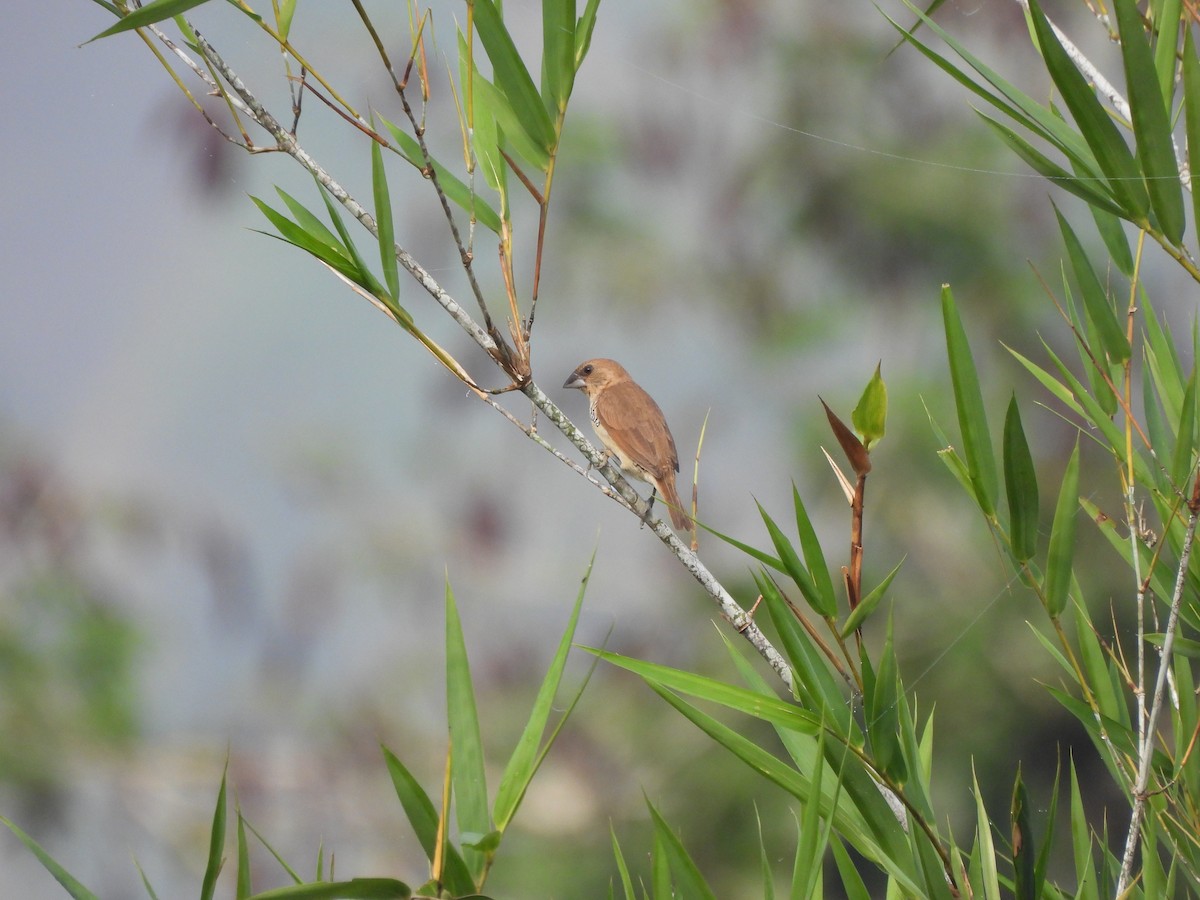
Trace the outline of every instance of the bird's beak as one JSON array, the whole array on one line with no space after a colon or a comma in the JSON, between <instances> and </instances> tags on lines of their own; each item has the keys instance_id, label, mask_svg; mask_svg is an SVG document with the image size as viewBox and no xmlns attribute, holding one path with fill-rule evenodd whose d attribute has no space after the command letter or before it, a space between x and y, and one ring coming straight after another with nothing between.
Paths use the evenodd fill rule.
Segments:
<instances>
[{"instance_id":1,"label":"bird's beak","mask_svg":"<svg viewBox=\"0 0 1200 900\"><path fill-rule=\"evenodd\" d=\"M583 390L584 385L584 381L577 372L573 372L569 378L564 382L563 387L565 389L575 388Z\"/></svg>"}]
</instances>

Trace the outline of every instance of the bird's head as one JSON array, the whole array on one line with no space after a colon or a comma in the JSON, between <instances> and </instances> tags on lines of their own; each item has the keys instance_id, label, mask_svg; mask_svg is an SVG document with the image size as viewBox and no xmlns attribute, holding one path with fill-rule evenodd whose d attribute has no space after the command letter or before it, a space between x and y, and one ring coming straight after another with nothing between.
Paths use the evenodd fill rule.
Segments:
<instances>
[{"instance_id":1,"label":"bird's head","mask_svg":"<svg viewBox=\"0 0 1200 900\"><path fill-rule=\"evenodd\" d=\"M629 379L629 375L620 364L610 359L599 358L589 360L579 365L564 383L563 388L578 388L590 397L598 391L610 385Z\"/></svg>"}]
</instances>

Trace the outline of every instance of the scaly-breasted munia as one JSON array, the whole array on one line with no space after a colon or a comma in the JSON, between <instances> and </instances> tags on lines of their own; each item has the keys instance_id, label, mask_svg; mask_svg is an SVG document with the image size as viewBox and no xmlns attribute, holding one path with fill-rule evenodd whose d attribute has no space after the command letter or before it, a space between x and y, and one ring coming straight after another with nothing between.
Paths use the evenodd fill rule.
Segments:
<instances>
[{"instance_id":1,"label":"scaly-breasted munia","mask_svg":"<svg viewBox=\"0 0 1200 900\"><path fill-rule=\"evenodd\" d=\"M691 529L692 521L683 510L675 485L679 464L675 444L664 415L654 400L634 381L620 364L610 359L599 358L586 361L576 368L562 386L581 389L589 400L589 417L595 431L610 455L615 458L624 474L652 485L670 507L671 520L676 530L685 531Z\"/></svg>"}]
</instances>

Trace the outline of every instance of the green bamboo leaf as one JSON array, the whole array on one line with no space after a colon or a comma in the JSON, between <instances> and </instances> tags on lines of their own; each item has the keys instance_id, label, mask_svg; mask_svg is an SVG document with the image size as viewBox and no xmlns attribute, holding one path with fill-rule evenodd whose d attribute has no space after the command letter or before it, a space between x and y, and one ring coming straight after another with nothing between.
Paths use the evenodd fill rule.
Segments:
<instances>
[{"instance_id":1,"label":"green bamboo leaf","mask_svg":"<svg viewBox=\"0 0 1200 900\"><path fill-rule=\"evenodd\" d=\"M987 900L1000 900L1001 896L995 861L996 856L990 819L987 813L973 764L972 773L973 790L976 800L976 844L981 865L980 879L983 896Z\"/></svg>"},{"instance_id":2,"label":"green bamboo leaf","mask_svg":"<svg viewBox=\"0 0 1200 900\"><path fill-rule=\"evenodd\" d=\"M861 875L836 833L831 836L831 847L844 892L848 900L871 900L871 896Z\"/></svg>"},{"instance_id":3,"label":"green bamboo leaf","mask_svg":"<svg viewBox=\"0 0 1200 900\"><path fill-rule=\"evenodd\" d=\"M808 708L832 719L839 735L846 737L853 733L853 740L858 741L857 729L841 694L841 688L829 671L827 663L813 643L812 639L770 577L765 573L754 573L755 581L795 676L793 690L795 697Z\"/></svg>"},{"instance_id":4,"label":"green bamboo leaf","mask_svg":"<svg viewBox=\"0 0 1200 900\"><path fill-rule=\"evenodd\" d=\"M1176 434L1175 446L1169 470L1175 484L1180 485L1187 483L1193 464L1197 448L1196 439L1196 376L1193 370L1186 387Z\"/></svg>"},{"instance_id":5,"label":"green bamboo leaf","mask_svg":"<svg viewBox=\"0 0 1200 900\"><path fill-rule=\"evenodd\" d=\"M985 516L994 518L996 498L998 493L998 478L977 371L971 354L970 347L949 286L943 284L941 296L943 316L951 377L960 428L963 440L965 459L977 502Z\"/></svg>"},{"instance_id":6,"label":"green bamboo leaf","mask_svg":"<svg viewBox=\"0 0 1200 900\"><path fill-rule=\"evenodd\" d=\"M584 647L582 649L613 665L635 674L648 682L652 681L671 691L723 706L769 723L780 729L814 736L820 729L821 719L813 713L763 692L727 684L718 680L662 665L632 658L598 648Z\"/></svg>"},{"instance_id":7,"label":"green bamboo leaf","mask_svg":"<svg viewBox=\"0 0 1200 900\"><path fill-rule=\"evenodd\" d=\"M863 856L879 865L909 891L918 896L922 893L908 868L910 855L899 823L880 794L878 786L853 755L844 755L836 761L843 764L837 774L847 793L847 801L828 811L822 807L822 815L834 815L837 830ZM673 707L718 743L770 781L802 802L809 802L813 796L811 779L786 765L771 753L679 698L669 690L649 680L648 685ZM842 810L856 805L866 828L859 827L856 820L844 814ZM826 759L838 750L826 745Z\"/></svg>"},{"instance_id":8,"label":"green bamboo leaf","mask_svg":"<svg viewBox=\"0 0 1200 900\"><path fill-rule=\"evenodd\" d=\"M1120 216L1126 214L1111 195L1103 190L1103 185L1096 177L1074 175L1047 157L1030 144L1026 139L1004 124L977 110L980 116L1014 152L1034 170L1053 183L1088 203L1089 207L1103 211L1112 216Z\"/></svg>"},{"instance_id":9,"label":"green bamboo leaf","mask_svg":"<svg viewBox=\"0 0 1200 900\"><path fill-rule=\"evenodd\" d=\"M357 283L363 275L353 261L345 256L340 247L331 246L292 221L257 198L252 196L251 199L279 233L277 237L294 246L307 252L338 270Z\"/></svg>"},{"instance_id":10,"label":"green bamboo leaf","mask_svg":"<svg viewBox=\"0 0 1200 900\"><path fill-rule=\"evenodd\" d=\"M491 0L474 0L474 23L492 65L496 86L502 93L514 114L514 121L540 150L542 156L548 159L557 142L554 126L530 75L515 46L504 23L497 5ZM506 128L506 133L515 140L515 135Z\"/></svg>"},{"instance_id":11,"label":"green bamboo leaf","mask_svg":"<svg viewBox=\"0 0 1200 900\"><path fill-rule=\"evenodd\" d=\"M207 0L153 0L140 8L132 10L122 17L117 23L88 40L85 44L99 39L145 26L152 25L174 16L182 14L209 1Z\"/></svg>"},{"instance_id":12,"label":"green bamboo leaf","mask_svg":"<svg viewBox=\"0 0 1200 900\"><path fill-rule=\"evenodd\" d=\"M1076 769L1072 761L1071 768L1071 789L1070 816L1072 843L1076 881L1076 897L1080 900L1099 900L1092 855L1092 838L1089 826L1089 819L1085 812Z\"/></svg>"},{"instance_id":13,"label":"green bamboo leaf","mask_svg":"<svg viewBox=\"0 0 1200 900\"><path fill-rule=\"evenodd\" d=\"M861 599L857 607L850 613L845 622L841 627L840 632L843 638L847 637L862 625L882 600L895 577L903 564L904 558L888 574L882 582Z\"/></svg>"},{"instance_id":14,"label":"green bamboo leaf","mask_svg":"<svg viewBox=\"0 0 1200 900\"><path fill-rule=\"evenodd\" d=\"M862 439L864 446L868 450L884 436L887 410L887 393L886 386L881 376L881 364L880 362L851 415L852 423Z\"/></svg>"},{"instance_id":15,"label":"green bamboo leaf","mask_svg":"<svg viewBox=\"0 0 1200 900\"><path fill-rule=\"evenodd\" d=\"M909 777L900 744L898 698L900 690L898 672L894 649L892 619L889 615L887 633L873 690L864 698L868 720L866 731L871 743L872 756L876 766L898 783L903 783Z\"/></svg>"},{"instance_id":16,"label":"green bamboo leaf","mask_svg":"<svg viewBox=\"0 0 1200 900\"><path fill-rule=\"evenodd\" d=\"M349 255L345 251L338 237L334 235L314 213L285 191L276 186L275 190L288 208L294 221L298 225L314 239L339 253L344 258L349 259Z\"/></svg>"},{"instance_id":17,"label":"green bamboo leaf","mask_svg":"<svg viewBox=\"0 0 1200 900\"><path fill-rule=\"evenodd\" d=\"M575 63L576 71L580 67L589 49L594 28L600 0L587 0L585 8L576 25L575 32Z\"/></svg>"},{"instance_id":18,"label":"green bamboo leaf","mask_svg":"<svg viewBox=\"0 0 1200 900\"><path fill-rule=\"evenodd\" d=\"M925 405L925 411L936 440L940 449L935 452L967 493L974 496L974 487L971 483L969 473L965 464L947 437L944 430L932 414L927 405Z\"/></svg>"},{"instance_id":19,"label":"green bamboo leaf","mask_svg":"<svg viewBox=\"0 0 1200 900\"><path fill-rule=\"evenodd\" d=\"M763 900L775 900L774 879L771 863L766 847L763 831L761 818L756 805L755 812L759 850L759 858Z\"/></svg>"},{"instance_id":20,"label":"green bamboo leaf","mask_svg":"<svg viewBox=\"0 0 1200 900\"><path fill-rule=\"evenodd\" d=\"M446 589L446 637L447 707L453 765L453 783L456 816L460 832L487 834L493 830L489 811L483 750L475 698L461 624L453 592L447 578ZM473 850L464 850L464 857L474 879L478 882L485 869L486 861L483 855Z\"/></svg>"},{"instance_id":21,"label":"green bamboo leaf","mask_svg":"<svg viewBox=\"0 0 1200 900\"><path fill-rule=\"evenodd\" d=\"M395 791L411 827L431 864L437 852L439 816L435 806L414 776L388 748L381 747L387 769ZM445 887L456 894L466 894L474 891L474 883L463 859L457 848L447 842L445 847L446 861L443 872Z\"/></svg>"},{"instance_id":22,"label":"green bamboo leaf","mask_svg":"<svg viewBox=\"0 0 1200 900\"><path fill-rule=\"evenodd\" d=\"M794 547L762 506L755 501L782 563L787 573L797 585L805 599L818 614L825 618L836 617L836 599L832 595L825 597L819 592L813 579L801 561Z\"/></svg>"},{"instance_id":23,"label":"green bamboo leaf","mask_svg":"<svg viewBox=\"0 0 1200 900\"><path fill-rule=\"evenodd\" d=\"M136 857L137 856L133 856L133 863L138 872L140 878L150 900L160 900L152 886L147 876Z\"/></svg>"},{"instance_id":24,"label":"green bamboo leaf","mask_svg":"<svg viewBox=\"0 0 1200 900\"><path fill-rule=\"evenodd\" d=\"M1096 322L1086 313L1081 317L1075 303L1065 262L1061 263L1064 301L1069 319L1077 337L1074 343L1079 357L1081 366L1086 375L1092 396L1108 418L1114 417L1119 408L1113 386L1121 381L1122 364L1112 360L1103 349L1104 345Z\"/></svg>"},{"instance_id":25,"label":"green bamboo leaf","mask_svg":"<svg viewBox=\"0 0 1200 900\"><path fill-rule=\"evenodd\" d=\"M1011 809L1013 844L1013 859L1015 894L1017 900L1037 900L1035 872L1036 850L1030 812L1030 801L1019 766L1013 790Z\"/></svg>"},{"instance_id":26,"label":"green bamboo leaf","mask_svg":"<svg viewBox=\"0 0 1200 900\"><path fill-rule=\"evenodd\" d=\"M1179 36L1182 8L1182 0L1162 0L1154 14L1154 29L1156 33L1156 39L1154 47L1154 65L1158 81L1158 89L1162 97L1168 99L1173 96L1175 88L1177 58L1179 54Z\"/></svg>"},{"instance_id":27,"label":"green bamboo leaf","mask_svg":"<svg viewBox=\"0 0 1200 900\"><path fill-rule=\"evenodd\" d=\"M819 889L822 863L829 836L828 826L822 827L821 807L819 802L810 802L804 805L794 865L792 896L808 898L823 896ZM815 766L810 773L812 781L812 793L814 797L822 797L822 784L826 767L824 759L825 748L824 733L818 735L818 753ZM830 825L833 817L829 817Z\"/></svg>"},{"instance_id":28,"label":"green bamboo leaf","mask_svg":"<svg viewBox=\"0 0 1200 900\"><path fill-rule=\"evenodd\" d=\"M372 179L378 242L385 282L390 296L395 303L399 301L399 278L395 244L391 201L380 146L377 141L371 141Z\"/></svg>"},{"instance_id":29,"label":"green bamboo leaf","mask_svg":"<svg viewBox=\"0 0 1200 900\"><path fill-rule=\"evenodd\" d=\"M1122 689L1122 685L1098 636L1085 610L1076 618L1076 633L1079 646L1079 656L1089 691L1094 698L1101 714L1117 726L1115 731L1129 734L1128 711Z\"/></svg>"},{"instance_id":30,"label":"green bamboo leaf","mask_svg":"<svg viewBox=\"0 0 1200 900\"><path fill-rule=\"evenodd\" d=\"M797 526L797 532L807 569L811 576L816 590L824 599L825 605L836 608L836 593L823 550L812 523L793 481L793 497Z\"/></svg>"},{"instance_id":31,"label":"green bamboo leaf","mask_svg":"<svg viewBox=\"0 0 1200 900\"><path fill-rule=\"evenodd\" d=\"M73 900L97 900L96 896L77 880L56 861L31 837L14 823L6 817L0 815L0 824L7 826L12 833L34 854L42 865L66 891Z\"/></svg>"},{"instance_id":32,"label":"green bamboo leaf","mask_svg":"<svg viewBox=\"0 0 1200 900\"><path fill-rule=\"evenodd\" d=\"M675 894L671 880L671 872L666 849L661 836L656 830L653 837L651 856L651 879L652 889L648 896L660 900L670 900Z\"/></svg>"},{"instance_id":33,"label":"green bamboo leaf","mask_svg":"<svg viewBox=\"0 0 1200 900\"><path fill-rule=\"evenodd\" d=\"M1184 117L1188 151L1188 155L1194 167L1200 158L1200 62L1192 33L1192 28L1184 28L1184 48L1182 66L1182 85L1184 97ZM1200 223L1200 192L1195 183L1195 173L1193 173L1192 197L1195 222ZM1196 227L1197 241L1200 244L1200 227Z\"/></svg>"},{"instance_id":34,"label":"green bamboo leaf","mask_svg":"<svg viewBox=\"0 0 1200 900\"><path fill-rule=\"evenodd\" d=\"M1029 11L1036 38L1047 69L1108 181L1111 190L1121 206L1131 214L1131 219L1135 224L1148 226L1149 199L1137 163L1112 119L1096 97L1095 92L1075 66L1058 40L1036 0L1029 0Z\"/></svg>"},{"instance_id":35,"label":"green bamboo leaf","mask_svg":"<svg viewBox=\"0 0 1200 900\"><path fill-rule=\"evenodd\" d=\"M650 812L657 838L660 842L673 877L674 896L716 900L716 895L708 886L694 861L685 849L681 840L670 827L657 809L647 796L645 801Z\"/></svg>"},{"instance_id":36,"label":"green bamboo leaf","mask_svg":"<svg viewBox=\"0 0 1200 900\"><path fill-rule=\"evenodd\" d=\"M1121 273L1128 278L1133 278L1134 264L1126 233L1119 217L1119 212L1108 205L1089 203L1089 210L1111 259Z\"/></svg>"},{"instance_id":37,"label":"green bamboo leaf","mask_svg":"<svg viewBox=\"0 0 1200 900\"><path fill-rule=\"evenodd\" d=\"M280 0L277 21L277 31L283 40L288 40L296 6L296 0Z\"/></svg>"},{"instance_id":38,"label":"green bamboo leaf","mask_svg":"<svg viewBox=\"0 0 1200 900\"><path fill-rule=\"evenodd\" d=\"M1009 405L1004 428L1003 464L1007 497L1010 515L1010 544L1014 558L1020 562L1027 562L1036 553L1039 507L1036 474L1014 394Z\"/></svg>"},{"instance_id":39,"label":"green bamboo leaf","mask_svg":"<svg viewBox=\"0 0 1200 900\"><path fill-rule=\"evenodd\" d=\"M290 886L267 891L254 895L253 900L409 900L414 894L405 883L389 878L355 878L341 882L321 882Z\"/></svg>"},{"instance_id":40,"label":"green bamboo leaf","mask_svg":"<svg viewBox=\"0 0 1200 900\"><path fill-rule=\"evenodd\" d=\"M560 120L571 92L576 71L575 58L576 0L542 0L543 46L542 71L543 99L553 118Z\"/></svg>"},{"instance_id":41,"label":"green bamboo leaf","mask_svg":"<svg viewBox=\"0 0 1200 900\"><path fill-rule=\"evenodd\" d=\"M211 827L209 846L209 854L201 889L201 900L211 900L215 893L216 882L224 861L224 850L226 823L226 787L228 764L227 757L219 789Z\"/></svg>"},{"instance_id":42,"label":"green bamboo leaf","mask_svg":"<svg viewBox=\"0 0 1200 900\"><path fill-rule=\"evenodd\" d=\"M540 687L529 718L499 783L493 808L493 818L499 831L505 830L525 795L526 791L544 756L544 752L539 752L543 734L552 711L574 636L595 557L594 550L584 574L571 615L556 652Z\"/></svg>"},{"instance_id":43,"label":"green bamboo leaf","mask_svg":"<svg viewBox=\"0 0 1200 900\"><path fill-rule=\"evenodd\" d=\"M1047 568L1043 587L1047 612L1053 619L1057 619L1065 609L1070 588L1079 498L1079 448L1078 441L1066 467L1053 520L1047 562Z\"/></svg>"},{"instance_id":44,"label":"green bamboo leaf","mask_svg":"<svg viewBox=\"0 0 1200 900\"><path fill-rule=\"evenodd\" d=\"M951 63L920 43L893 20L886 16L893 26L899 30L925 55L962 85L996 108L1012 121L1048 142L1086 172L1091 171L1100 174L1094 157L1083 137L1050 109L1033 99L1010 83L972 54L951 35L923 13L909 0L902 1L911 10L972 69L1000 95L994 94Z\"/></svg>"},{"instance_id":45,"label":"green bamboo leaf","mask_svg":"<svg viewBox=\"0 0 1200 900\"><path fill-rule=\"evenodd\" d=\"M501 220L494 208L483 198L472 192L471 188L437 160L433 160L432 165L442 190L450 200L469 212L474 214L478 222L497 234L501 231ZM425 163L417 140L386 119L379 117L392 136L401 155L420 170L424 171Z\"/></svg>"},{"instance_id":46,"label":"green bamboo leaf","mask_svg":"<svg viewBox=\"0 0 1200 900\"><path fill-rule=\"evenodd\" d=\"M1121 328L1112 305L1083 248L1074 231L1055 205L1055 211L1076 279L1080 289L1088 319L1095 324L1101 338L1103 349L1111 361L1122 364L1130 358L1131 352L1127 337Z\"/></svg>"},{"instance_id":47,"label":"green bamboo leaf","mask_svg":"<svg viewBox=\"0 0 1200 900\"><path fill-rule=\"evenodd\" d=\"M780 573L787 574L787 570L779 559L746 543L737 540L702 523L697 521L699 527L724 542Z\"/></svg>"},{"instance_id":48,"label":"green bamboo leaf","mask_svg":"<svg viewBox=\"0 0 1200 900\"><path fill-rule=\"evenodd\" d=\"M1187 659L1200 659L1200 641L1180 637L1176 637L1172 643L1172 653ZM1148 633L1145 640L1154 646L1161 648L1165 641L1165 633Z\"/></svg>"},{"instance_id":49,"label":"green bamboo leaf","mask_svg":"<svg viewBox=\"0 0 1200 900\"><path fill-rule=\"evenodd\" d=\"M328 214L340 238L345 251L349 256L358 275L353 280L374 296L381 297L386 295L385 289L373 275L357 248L327 189L318 181L317 183ZM412 318L404 313L410 323Z\"/></svg>"},{"instance_id":50,"label":"green bamboo leaf","mask_svg":"<svg viewBox=\"0 0 1200 900\"><path fill-rule=\"evenodd\" d=\"M239 808L237 812L237 862L235 896L238 900L246 900L253 892L250 862L246 836L245 823Z\"/></svg>"},{"instance_id":51,"label":"green bamboo leaf","mask_svg":"<svg viewBox=\"0 0 1200 900\"><path fill-rule=\"evenodd\" d=\"M613 826L610 819L610 835L613 851L625 896L625 900L636 900L631 878ZM610 891L610 898L613 896Z\"/></svg>"},{"instance_id":52,"label":"green bamboo leaf","mask_svg":"<svg viewBox=\"0 0 1200 900\"><path fill-rule=\"evenodd\" d=\"M500 217L503 221L508 219L507 164L500 150L503 141L497 121L497 106L507 106L500 92L482 75L469 54L466 39L460 29L458 35L460 78L465 93L470 93L473 105L468 109L471 147L487 184L498 193L500 200ZM470 88L465 87L470 80Z\"/></svg>"},{"instance_id":53,"label":"green bamboo leaf","mask_svg":"<svg viewBox=\"0 0 1200 900\"><path fill-rule=\"evenodd\" d=\"M1144 175L1151 205L1164 235L1174 245L1181 246L1185 224L1182 187L1175 158L1168 112L1169 93L1165 96L1161 90L1151 49L1146 39L1140 15L1133 0L1114 0L1133 128L1137 144L1137 157Z\"/></svg>"}]
</instances>

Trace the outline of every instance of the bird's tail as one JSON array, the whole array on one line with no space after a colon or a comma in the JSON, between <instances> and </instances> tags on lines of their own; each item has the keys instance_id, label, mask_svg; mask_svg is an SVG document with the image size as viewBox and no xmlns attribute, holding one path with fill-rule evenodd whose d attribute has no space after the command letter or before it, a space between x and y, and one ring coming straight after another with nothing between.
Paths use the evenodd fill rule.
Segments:
<instances>
[{"instance_id":1,"label":"bird's tail","mask_svg":"<svg viewBox=\"0 0 1200 900\"><path fill-rule=\"evenodd\" d=\"M668 504L672 523L677 532L690 532L692 528L692 520L685 512L676 489L674 474L672 473L657 486L666 504Z\"/></svg>"}]
</instances>

